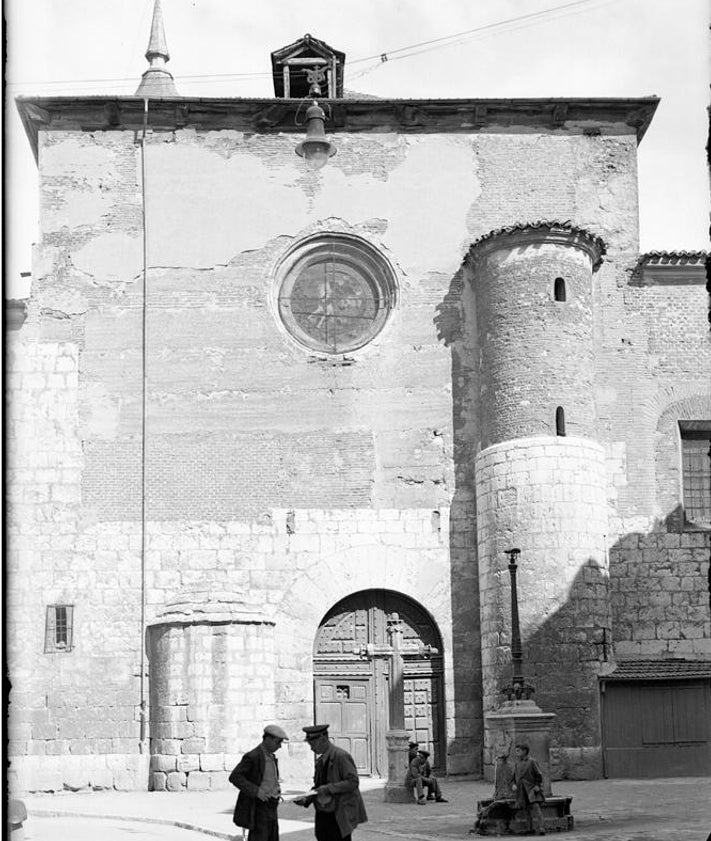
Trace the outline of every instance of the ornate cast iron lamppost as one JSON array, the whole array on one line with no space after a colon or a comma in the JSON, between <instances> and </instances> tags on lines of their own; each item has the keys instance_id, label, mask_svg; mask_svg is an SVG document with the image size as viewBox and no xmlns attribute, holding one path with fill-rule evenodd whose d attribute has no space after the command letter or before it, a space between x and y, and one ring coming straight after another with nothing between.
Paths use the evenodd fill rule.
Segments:
<instances>
[{"instance_id":1,"label":"ornate cast iron lamppost","mask_svg":"<svg viewBox=\"0 0 711 841\"><path fill-rule=\"evenodd\" d=\"M306 70L307 78L310 84L309 95L314 98L306 113L306 139L297 144L295 152L305 160L310 169L316 170L322 168L337 151L335 145L326 138L324 127L326 116L316 98L321 95L320 82L325 79L325 73L321 68L316 67L311 70Z\"/></svg>"},{"instance_id":2,"label":"ornate cast iron lamppost","mask_svg":"<svg viewBox=\"0 0 711 841\"><path fill-rule=\"evenodd\" d=\"M509 559L508 569L510 574L511 588L511 615L512 631L511 644L512 666L512 680L510 685L504 687L502 691L509 701L529 700L535 691L534 687L526 682L523 673L523 661L518 608L517 587L517 566L516 559L521 550L517 548L504 551Z\"/></svg>"}]
</instances>

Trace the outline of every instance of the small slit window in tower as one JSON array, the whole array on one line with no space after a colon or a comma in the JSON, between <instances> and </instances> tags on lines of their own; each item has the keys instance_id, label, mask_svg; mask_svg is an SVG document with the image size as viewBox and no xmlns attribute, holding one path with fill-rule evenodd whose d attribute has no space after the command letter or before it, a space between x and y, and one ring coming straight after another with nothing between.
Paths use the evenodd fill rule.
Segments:
<instances>
[{"instance_id":1,"label":"small slit window in tower","mask_svg":"<svg viewBox=\"0 0 711 841\"><path fill-rule=\"evenodd\" d=\"M70 652L73 647L73 605L48 605L46 614L45 637L44 653L63 652Z\"/></svg>"},{"instance_id":2,"label":"small slit window in tower","mask_svg":"<svg viewBox=\"0 0 711 841\"><path fill-rule=\"evenodd\" d=\"M556 410L556 435L562 437L566 436L565 422L565 418L564 409L559 406Z\"/></svg>"},{"instance_id":3,"label":"small slit window in tower","mask_svg":"<svg viewBox=\"0 0 711 841\"><path fill-rule=\"evenodd\" d=\"M554 282L554 297L555 301L560 302L565 302L567 298L566 295L566 286L565 281L562 277L557 277Z\"/></svg>"}]
</instances>

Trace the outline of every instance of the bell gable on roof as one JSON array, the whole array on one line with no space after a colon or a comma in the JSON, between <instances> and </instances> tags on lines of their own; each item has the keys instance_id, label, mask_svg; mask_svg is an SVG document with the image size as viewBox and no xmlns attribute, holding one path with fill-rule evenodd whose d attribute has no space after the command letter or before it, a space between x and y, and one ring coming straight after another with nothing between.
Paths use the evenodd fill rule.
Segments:
<instances>
[{"instance_id":1,"label":"bell gable on roof","mask_svg":"<svg viewBox=\"0 0 711 841\"><path fill-rule=\"evenodd\" d=\"M322 95L330 99L343 98L343 76L345 60L345 53L335 50L323 41L307 34L295 42L273 52L271 56L275 97L280 98L304 98L310 95L311 80L306 73L317 69L322 72L320 84Z\"/></svg>"}]
</instances>

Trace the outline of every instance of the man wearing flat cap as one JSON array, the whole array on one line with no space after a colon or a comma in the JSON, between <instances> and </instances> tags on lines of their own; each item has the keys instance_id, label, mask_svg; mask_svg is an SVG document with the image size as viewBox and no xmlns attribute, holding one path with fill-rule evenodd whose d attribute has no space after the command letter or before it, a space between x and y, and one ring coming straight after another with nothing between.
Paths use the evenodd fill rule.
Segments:
<instances>
[{"instance_id":1,"label":"man wearing flat cap","mask_svg":"<svg viewBox=\"0 0 711 841\"><path fill-rule=\"evenodd\" d=\"M262 742L253 749L245 754L229 776L229 781L239 789L239 793L232 820L237 826L249 829L248 841L279 841L277 809L281 797L278 763L275 754L288 737L284 730L276 725L270 724L264 728Z\"/></svg>"},{"instance_id":2,"label":"man wearing flat cap","mask_svg":"<svg viewBox=\"0 0 711 841\"><path fill-rule=\"evenodd\" d=\"M434 800L439 803L447 803L447 799L443 797L438 779L433 775L429 759L429 752L425 750L418 750L416 755L410 763L405 781L405 786L416 790L418 805L425 805L427 800ZM424 793L425 788L427 789L427 797Z\"/></svg>"},{"instance_id":3,"label":"man wearing flat cap","mask_svg":"<svg viewBox=\"0 0 711 841\"><path fill-rule=\"evenodd\" d=\"M329 740L328 725L314 725L302 728L306 735L305 739L316 756L313 793L301 798L297 798L294 802L305 807L313 803L316 811L315 822L315 833L316 841L351 841L351 834L358 825L367 821L367 816L359 788L359 778L354 761L348 752L338 747Z\"/></svg>"}]
</instances>

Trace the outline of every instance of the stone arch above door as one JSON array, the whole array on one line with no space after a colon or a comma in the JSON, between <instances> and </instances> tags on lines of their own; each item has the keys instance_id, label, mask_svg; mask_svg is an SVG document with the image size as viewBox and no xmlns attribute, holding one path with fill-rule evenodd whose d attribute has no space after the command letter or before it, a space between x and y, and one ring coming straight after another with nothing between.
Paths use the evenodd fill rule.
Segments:
<instances>
[{"instance_id":1,"label":"stone arch above door","mask_svg":"<svg viewBox=\"0 0 711 841\"><path fill-rule=\"evenodd\" d=\"M415 600L390 590L374 589L356 593L341 600L329 610L320 623L314 645L315 711L316 721L328 723L334 740L353 754L360 774L387 775L385 735L388 729L388 686L391 656L387 628L388 618L397 613L401 621L404 669L405 727L410 736L431 752L435 768L445 770L446 744L444 729L443 659L441 635L433 618Z\"/></svg>"}]
</instances>

